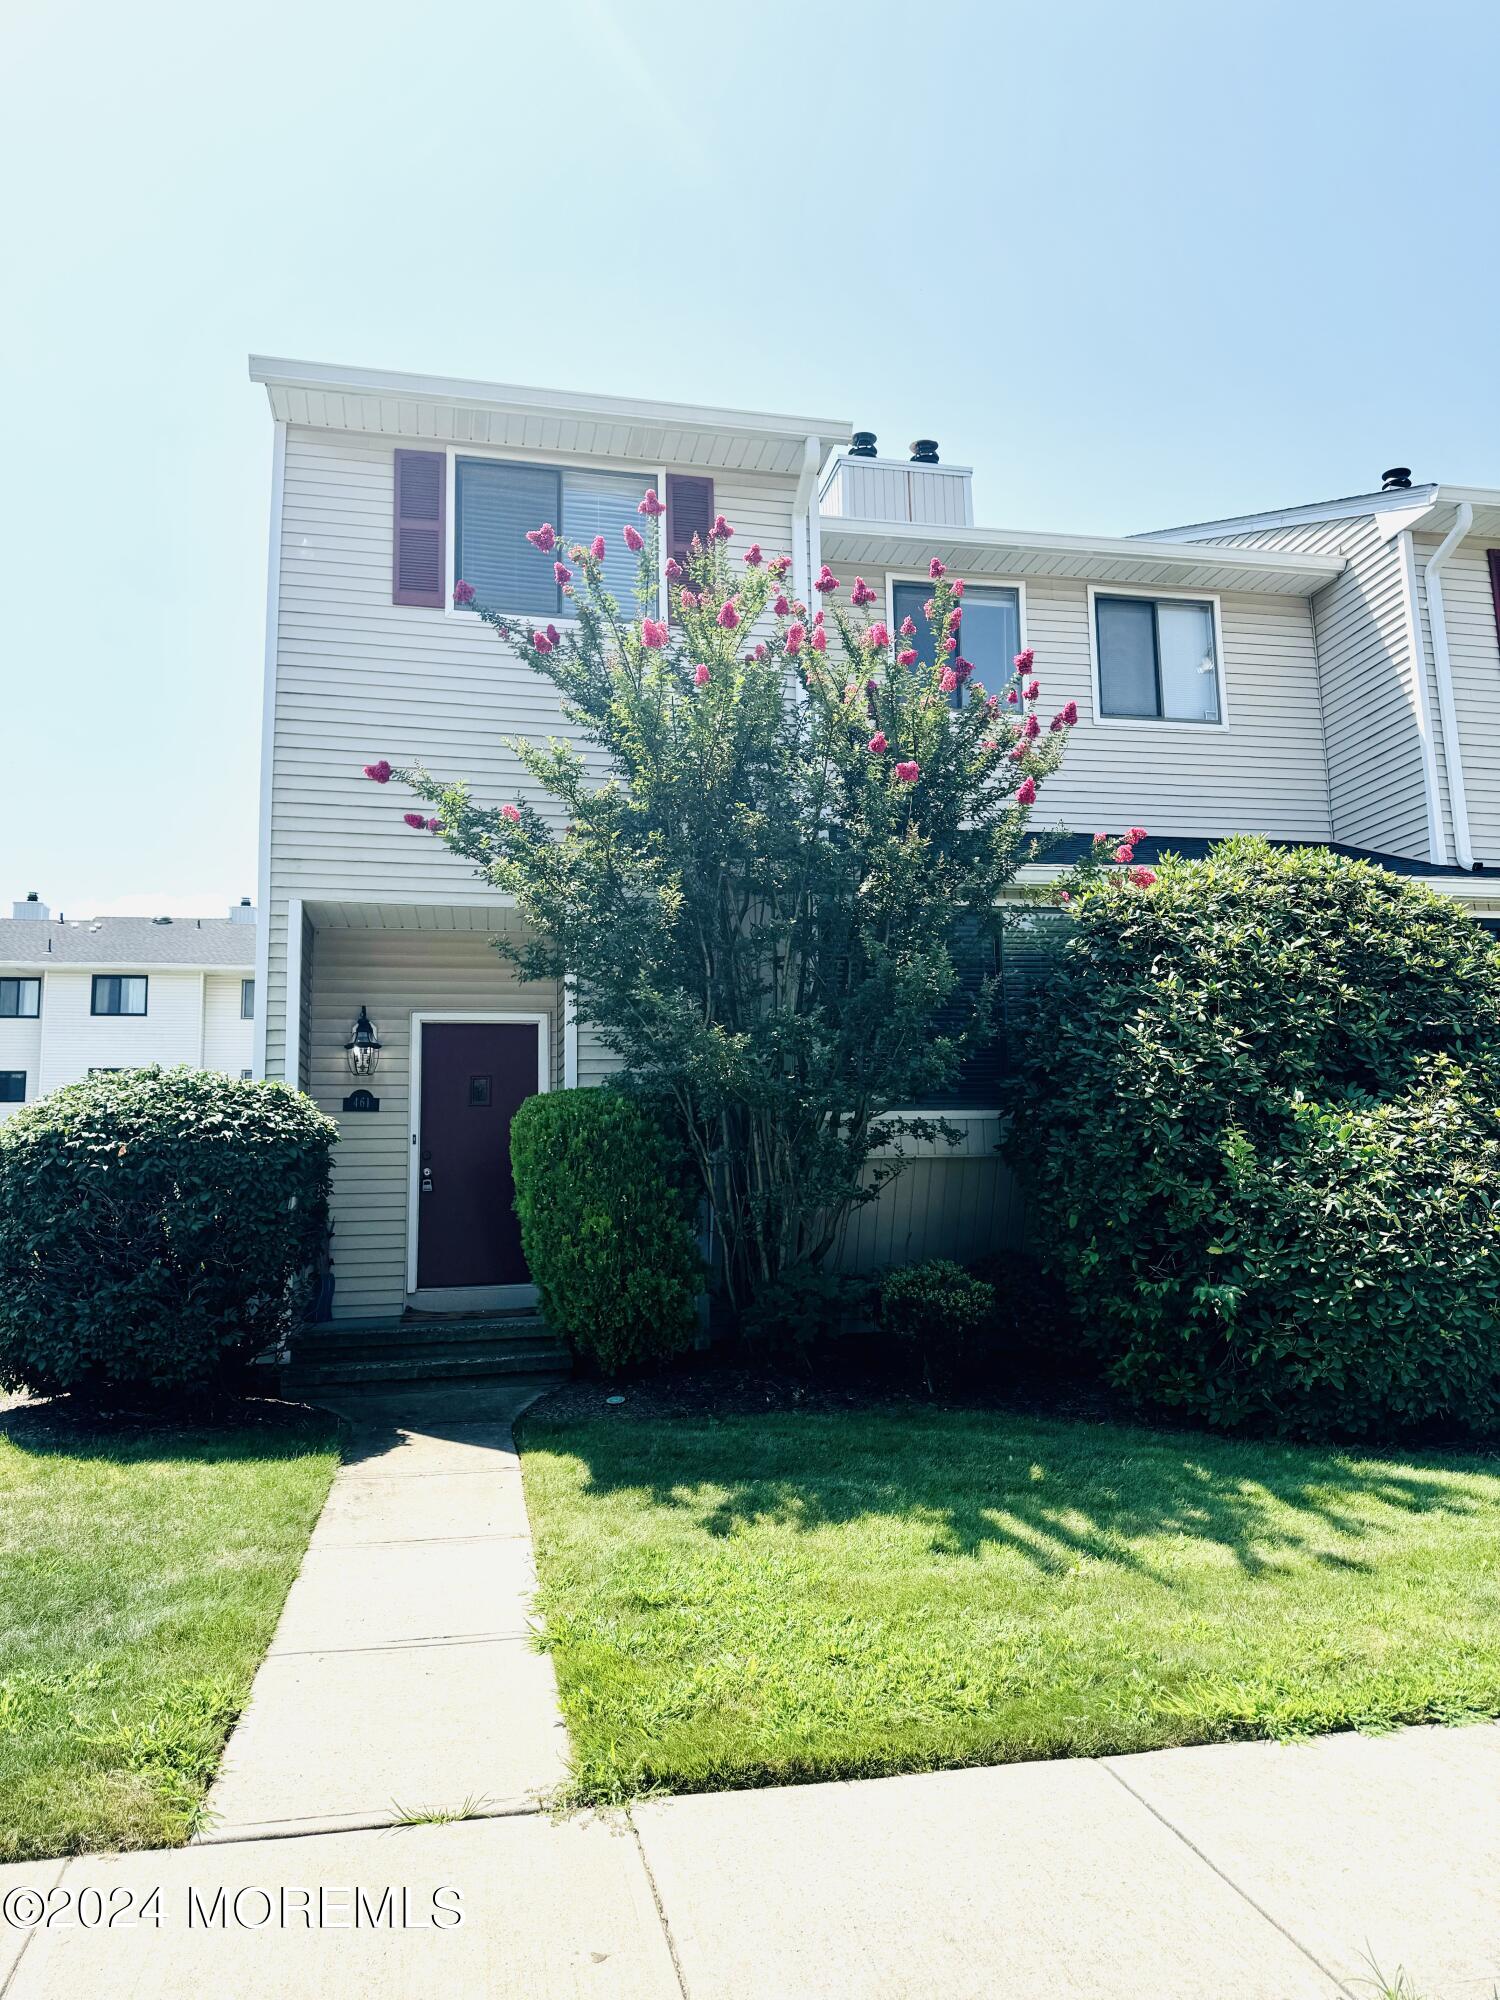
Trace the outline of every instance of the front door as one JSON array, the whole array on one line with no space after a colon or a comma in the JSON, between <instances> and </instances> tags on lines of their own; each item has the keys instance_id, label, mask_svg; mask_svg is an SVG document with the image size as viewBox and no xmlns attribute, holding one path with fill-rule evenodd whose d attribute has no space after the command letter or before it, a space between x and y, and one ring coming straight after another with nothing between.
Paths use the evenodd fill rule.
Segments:
<instances>
[{"instance_id":1,"label":"front door","mask_svg":"<svg viewBox=\"0 0 1500 2000\"><path fill-rule=\"evenodd\" d=\"M514 1205L509 1146L510 1121L522 1101L538 1089L540 1028L535 1023L419 1023L421 1082L418 1176L418 1289L520 1285L529 1282Z\"/></svg>"}]
</instances>

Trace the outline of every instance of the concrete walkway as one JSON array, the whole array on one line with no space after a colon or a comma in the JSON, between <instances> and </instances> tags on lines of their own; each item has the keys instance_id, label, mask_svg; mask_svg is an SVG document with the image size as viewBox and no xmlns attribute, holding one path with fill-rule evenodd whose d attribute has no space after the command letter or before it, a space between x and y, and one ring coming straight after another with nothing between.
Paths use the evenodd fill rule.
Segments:
<instances>
[{"instance_id":1,"label":"concrete walkway","mask_svg":"<svg viewBox=\"0 0 1500 2000\"><path fill-rule=\"evenodd\" d=\"M470 2000L1126 2000L1385 2000L1373 1964L1392 1982L1403 1967L1416 2000L1488 2000L1500 1980L1500 1727L1482 1726L1285 1746L1254 1744L650 1802L613 1821L513 1817L0 1868L0 1912L22 1887L68 1893L51 1926L26 1932L0 1925L0 1990L14 2000L394 2000L429 1993ZM88 1889L117 1926L83 1928L95 1910Z\"/></svg>"},{"instance_id":2,"label":"concrete walkway","mask_svg":"<svg viewBox=\"0 0 1500 2000\"><path fill-rule=\"evenodd\" d=\"M351 1425L350 1444L209 1799L203 1843L388 1825L413 1813L528 1810L566 1775L567 1745L550 1660L532 1649L530 1605L535 1579L512 1420L547 1384L520 1379L340 1392L332 1403Z\"/></svg>"}]
</instances>

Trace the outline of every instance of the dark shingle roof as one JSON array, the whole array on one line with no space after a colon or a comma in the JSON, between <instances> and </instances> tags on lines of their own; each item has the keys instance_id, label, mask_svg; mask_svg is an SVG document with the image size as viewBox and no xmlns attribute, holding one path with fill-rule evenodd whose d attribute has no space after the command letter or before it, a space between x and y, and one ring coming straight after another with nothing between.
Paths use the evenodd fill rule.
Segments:
<instances>
[{"instance_id":1,"label":"dark shingle roof","mask_svg":"<svg viewBox=\"0 0 1500 2000\"><path fill-rule=\"evenodd\" d=\"M222 918L180 918L163 921L147 918L104 918L60 923L50 919L0 919L0 965L170 965L254 969L256 925Z\"/></svg>"}]
</instances>

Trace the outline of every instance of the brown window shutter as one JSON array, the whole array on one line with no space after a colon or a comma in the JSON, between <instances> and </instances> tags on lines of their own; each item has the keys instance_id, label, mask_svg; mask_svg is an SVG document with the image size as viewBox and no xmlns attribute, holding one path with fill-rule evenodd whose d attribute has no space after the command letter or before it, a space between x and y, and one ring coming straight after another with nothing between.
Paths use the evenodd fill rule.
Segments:
<instances>
[{"instance_id":1,"label":"brown window shutter","mask_svg":"<svg viewBox=\"0 0 1500 2000\"><path fill-rule=\"evenodd\" d=\"M446 476L445 453L397 449L394 454L394 529L392 597L393 604L442 608L444 603Z\"/></svg>"},{"instance_id":2,"label":"brown window shutter","mask_svg":"<svg viewBox=\"0 0 1500 2000\"><path fill-rule=\"evenodd\" d=\"M666 477L666 530L667 554L685 565L690 558L690 544L695 534L706 544L714 518L714 485L711 478L670 473Z\"/></svg>"}]
</instances>

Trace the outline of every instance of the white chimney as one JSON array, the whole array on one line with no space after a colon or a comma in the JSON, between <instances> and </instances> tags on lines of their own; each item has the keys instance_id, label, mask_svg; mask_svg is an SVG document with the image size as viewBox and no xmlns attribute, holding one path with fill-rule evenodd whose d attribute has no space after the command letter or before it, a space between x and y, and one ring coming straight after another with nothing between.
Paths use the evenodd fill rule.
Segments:
<instances>
[{"instance_id":1,"label":"white chimney","mask_svg":"<svg viewBox=\"0 0 1500 2000\"><path fill-rule=\"evenodd\" d=\"M37 892L31 890L25 900L13 902L12 913L14 919L48 920L50 914L49 908L39 900Z\"/></svg>"},{"instance_id":2,"label":"white chimney","mask_svg":"<svg viewBox=\"0 0 1500 2000\"><path fill-rule=\"evenodd\" d=\"M237 905L230 908L228 915L229 921L254 925L256 914L249 897L243 897Z\"/></svg>"},{"instance_id":3,"label":"white chimney","mask_svg":"<svg viewBox=\"0 0 1500 2000\"><path fill-rule=\"evenodd\" d=\"M940 464L934 440L915 440L909 460L878 456L873 432L855 433L853 447L834 456L825 473L818 504L823 518L955 528L973 526L972 467Z\"/></svg>"}]
</instances>

